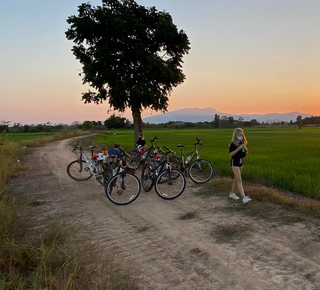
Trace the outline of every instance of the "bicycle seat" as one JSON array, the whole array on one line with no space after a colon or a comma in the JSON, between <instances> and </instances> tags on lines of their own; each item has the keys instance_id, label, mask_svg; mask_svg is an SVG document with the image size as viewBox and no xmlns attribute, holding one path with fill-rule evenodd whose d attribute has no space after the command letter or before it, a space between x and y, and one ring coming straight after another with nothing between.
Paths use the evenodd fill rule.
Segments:
<instances>
[{"instance_id":1,"label":"bicycle seat","mask_svg":"<svg viewBox=\"0 0 320 290\"><path fill-rule=\"evenodd\" d=\"M96 145L91 145L87 147L91 148L90 149L96 148Z\"/></svg>"},{"instance_id":2,"label":"bicycle seat","mask_svg":"<svg viewBox=\"0 0 320 290\"><path fill-rule=\"evenodd\" d=\"M181 148L185 147L185 145L178 144L177 147Z\"/></svg>"},{"instance_id":3,"label":"bicycle seat","mask_svg":"<svg viewBox=\"0 0 320 290\"><path fill-rule=\"evenodd\" d=\"M100 156L98 155L93 155L91 158L91 160L94 160L98 158Z\"/></svg>"}]
</instances>

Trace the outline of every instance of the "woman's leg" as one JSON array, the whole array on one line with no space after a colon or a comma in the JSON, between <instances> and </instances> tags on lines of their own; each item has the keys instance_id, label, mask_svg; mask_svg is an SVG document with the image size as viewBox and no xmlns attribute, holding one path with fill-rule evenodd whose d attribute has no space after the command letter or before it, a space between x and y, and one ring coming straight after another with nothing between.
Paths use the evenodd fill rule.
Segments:
<instances>
[{"instance_id":1,"label":"woman's leg","mask_svg":"<svg viewBox=\"0 0 320 290\"><path fill-rule=\"evenodd\" d=\"M234 179L232 186L231 193L236 193L238 187L237 186L237 182L235 178Z\"/></svg>"},{"instance_id":2,"label":"woman's leg","mask_svg":"<svg viewBox=\"0 0 320 290\"><path fill-rule=\"evenodd\" d=\"M241 176L242 168L236 167L232 167L232 168L234 175L234 184L236 184L238 190L242 198L246 197L245 196L244 190L242 184L242 180Z\"/></svg>"}]
</instances>

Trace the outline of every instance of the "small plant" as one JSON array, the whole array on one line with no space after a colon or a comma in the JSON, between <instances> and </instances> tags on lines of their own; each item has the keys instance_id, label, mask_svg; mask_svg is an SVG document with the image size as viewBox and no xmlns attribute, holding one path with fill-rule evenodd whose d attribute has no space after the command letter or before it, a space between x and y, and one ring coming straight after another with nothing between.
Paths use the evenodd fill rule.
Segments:
<instances>
[{"instance_id":1,"label":"small plant","mask_svg":"<svg viewBox=\"0 0 320 290\"><path fill-rule=\"evenodd\" d=\"M232 243L236 242L245 238L250 234L249 227L248 227L241 225L233 224L231 225L225 225L219 226L214 230L212 231L211 236L214 237L217 243Z\"/></svg>"},{"instance_id":2,"label":"small plant","mask_svg":"<svg viewBox=\"0 0 320 290\"><path fill-rule=\"evenodd\" d=\"M196 215L196 213L191 211L187 212L187 213L182 215L181 217L180 215L180 220L187 220L194 219Z\"/></svg>"}]
</instances>

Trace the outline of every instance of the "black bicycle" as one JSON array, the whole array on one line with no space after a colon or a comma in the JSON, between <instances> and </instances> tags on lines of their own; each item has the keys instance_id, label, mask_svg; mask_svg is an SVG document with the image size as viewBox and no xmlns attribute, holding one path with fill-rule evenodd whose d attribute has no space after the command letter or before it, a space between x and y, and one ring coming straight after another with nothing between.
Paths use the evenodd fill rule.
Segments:
<instances>
[{"instance_id":1,"label":"black bicycle","mask_svg":"<svg viewBox=\"0 0 320 290\"><path fill-rule=\"evenodd\" d=\"M121 154L121 158L119 158L115 155L109 155L107 158L105 166L106 166L108 174L108 181L105 185L105 192L109 200L115 204L120 205L125 205L130 203L137 199L140 193L141 189L141 184L139 179L134 173L135 169L129 167L125 160L127 156L126 152L120 147Z\"/></svg>"},{"instance_id":2,"label":"black bicycle","mask_svg":"<svg viewBox=\"0 0 320 290\"><path fill-rule=\"evenodd\" d=\"M142 168L147 158L156 156L158 153L155 148L154 143L157 139L157 136L156 136L149 142L151 142L151 146L144 151L146 152L140 153L136 151L138 150L132 150L128 151L129 156L130 155L127 159L128 164L135 169Z\"/></svg>"},{"instance_id":3,"label":"black bicycle","mask_svg":"<svg viewBox=\"0 0 320 290\"><path fill-rule=\"evenodd\" d=\"M179 157L177 154L170 157L170 164L175 168L179 169L185 173L186 177L190 177L191 180L196 183L205 183L209 181L212 177L214 173L214 169L212 163L205 159L200 158L198 151L198 145L203 146L199 138L196 138L197 142L194 143L195 149L192 151L187 153L183 153L183 149L186 145L177 145L180 149L181 152ZM186 155L188 157L185 159ZM194 160L195 156L197 158Z\"/></svg>"},{"instance_id":4,"label":"black bicycle","mask_svg":"<svg viewBox=\"0 0 320 290\"><path fill-rule=\"evenodd\" d=\"M186 183L186 179L183 173L178 169L171 167L169 160L168 153L176 154L169 148L165 146L164 147L168 152L163 152L160 147L158 150L165 155L165 158L154 159L150 158L146 161L143 167L141 175L141 184L144 191L150 191L154 185L155 190L159 197L169 200L174 199L181 195L185 189Z\"/></svg>"}]
</instances>

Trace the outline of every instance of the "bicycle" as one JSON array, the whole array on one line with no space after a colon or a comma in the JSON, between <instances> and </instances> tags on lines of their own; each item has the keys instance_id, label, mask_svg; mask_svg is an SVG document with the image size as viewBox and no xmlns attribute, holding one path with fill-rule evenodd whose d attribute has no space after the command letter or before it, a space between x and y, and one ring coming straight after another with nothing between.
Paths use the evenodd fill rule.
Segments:
<instances>
[{"instance_id":1,"label":"bicycle","mask_svg":"<svg viewBox=\"0 0 320 290\"><path fill-rule=\"evenodd\" d=\"M132 170L135 171L135 169L131 168L126 164L124 159L127 155L125 151L120 147L121 155L120 159L115 155L110 155L107 157L106 170L106 178L108 178L108 181L105 185L105 192L109 200L113 203L119 205L125 205L130 203L137 199L141 191L141 185L140 181L137 176L132 173ZM108 161L111 157L112 161Z\"/></svg>"},{"instance_id":2,"label":"bicycle","mask_svg":"<svg viewBox=\"0 0 320 290\"><path fill-rule=\"evenodd\" d=\"M156 136L149 142L151 142L151 146L144 151L143 153L137 152L137 150L131 150L128 152L130 156L127 160L129 164L130 165L135 169L137 169L143 166L145 162L146 159L152 155L152 152L156 155L154 143L157 139L157 136Z\"/></svg>"},{"instance_id":3,"label":"bicycle","mask_svg":"<svg viewBox=\"0 0 320 290\"><path fill-rule=\"evenodd\" d=\"M144 166L142 170L141 177L142 188L146 191L150 191L154 187L157 194L160 197L167 200L171 200L176 198L180 196L183 192L185 188L186 184L186 179L183 173L178 169L170 167L169 159L168 154L172 153L176 154L169 148L165 146L164 147L168 152L163 152L159 147L159 151L165 154L166 158L152 159L148 159Z\"/></svg>"},{"instance_id":4,"label":"bicycle","mask_svg":"<svg viewBox=\"0 0 320 290\"><path fill-rule=\"evenodd\" d=\"M67 173L70 178L77 181L86 181L95 176L96 180L102 185L104 185L104 173L103 162L104 158L101 152L101 155L93 155L93 149L97 147L94 145L89 146L91 152L91 156L84 151L83 152L82 146L79 146L79 142L78 140L72 151L78 156L77 160L71 162L67 167ZM79 147L80 152L78 153L76 152Z\"/></svg>"},{"instance_id":5,"label":"bicycle","mask_svg":"<svg viewBox=\"0 0 320 290\"><path fill-rule=\"evenodd\" d=\"M177 145L181 151L180 156L176 155L170 157L170 163L172 163L174 168L178 168L184 173L186 177L190 177L193 182L201 184L209 181L212 177L214 173L214 169L212 163L205 159L200 158L198 151L198 145L203 146L199 138L196 138L197 142L194 143L195 149L192 151L187 153L183 153L183 149L186 145ZM196 160L192 161L195 156ZM185 159L185 156L189 156Z\"/></svg>"}]
</instances>

